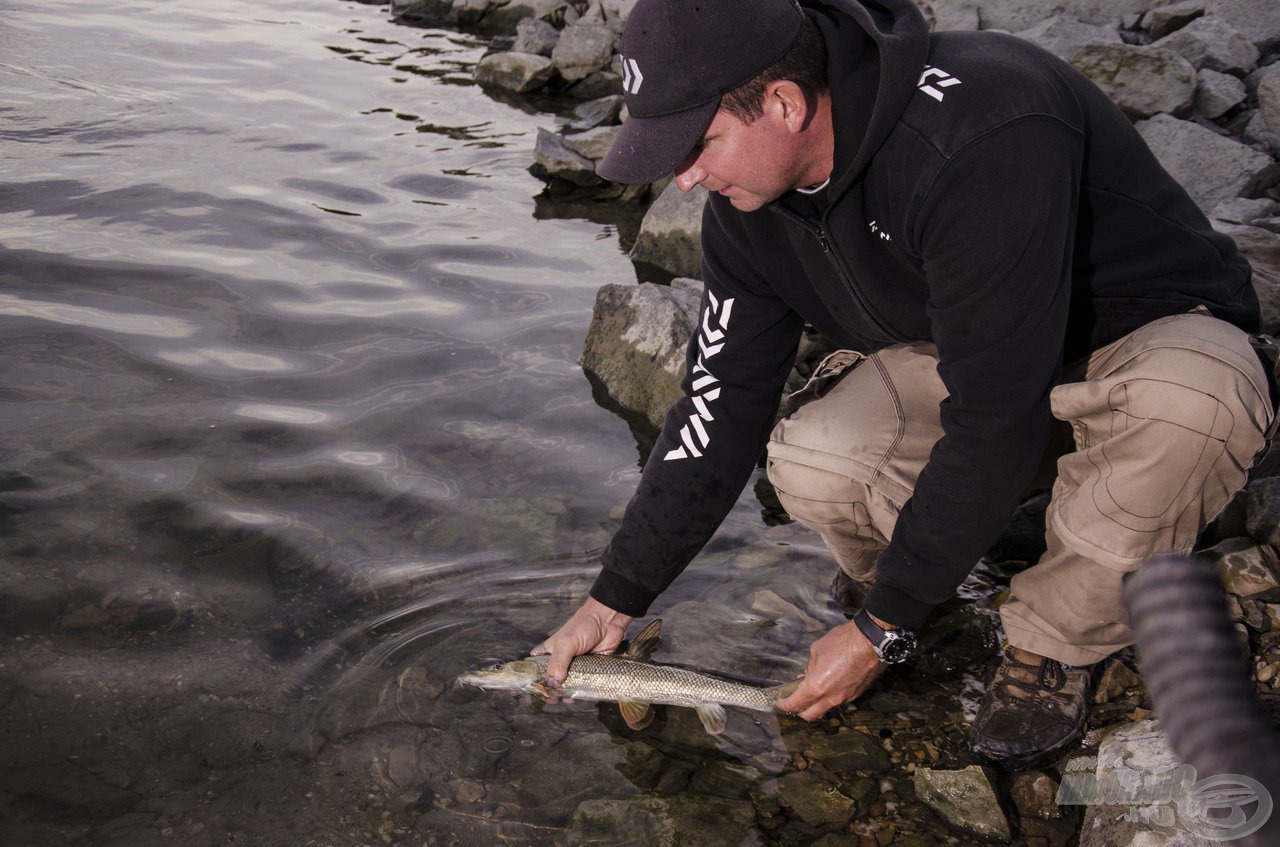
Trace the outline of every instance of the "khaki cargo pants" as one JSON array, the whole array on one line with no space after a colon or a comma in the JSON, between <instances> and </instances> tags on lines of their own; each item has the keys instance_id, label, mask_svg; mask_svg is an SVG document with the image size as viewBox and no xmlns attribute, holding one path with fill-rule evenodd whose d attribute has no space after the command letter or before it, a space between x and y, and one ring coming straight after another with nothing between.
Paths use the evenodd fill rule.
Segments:
<instances>
[{"instance_id":1,"label":"khaki cargo pants","mask_svg":"<svg viewBox=\"0 0 1280 847\"><path fill-rule=\"evenodd\" d=\"M1057 458L1046 532L1048 549L1038 563L1013 578L1011 597L1000 610L1006 635L1012 645L1074 665L1091 664L1132 642L1121 600L1121 578L1154 553L1192 550L1198 536L1246 483L1246 473L1265 444L1264 433L1273 415L1266 372L1242 330L1205 314L1195 312L1156 320L1092 354L1077 381L1061 383L1051 394L1052 414L1071 428L1075 449ZM896 345L869 356L842 351L827 360L826 369L849 368L827 393L780 420L769 441L768 475L788 513L820 534L841 568L854 579L869 578L941 430L938 406L947 393L937 373L937 351L931 343Z\"/></svg>"}]
</instances>

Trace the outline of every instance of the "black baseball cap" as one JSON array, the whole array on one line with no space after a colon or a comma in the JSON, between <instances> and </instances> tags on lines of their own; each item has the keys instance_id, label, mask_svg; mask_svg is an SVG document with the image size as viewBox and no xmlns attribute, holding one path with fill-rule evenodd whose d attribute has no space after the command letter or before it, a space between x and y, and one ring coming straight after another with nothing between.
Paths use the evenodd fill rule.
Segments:
<instances>
[{"instance_id":1,"label":"black baseball cap","mask_svg":"<svg viewBox=\"0 0 1280 847\"><path fill-rule=\"evenodd\" d=\"M628 116L596 172L614 182L633 184L652 182L672 173L700 140L715 115L722 95L751 80L782 58L794 43L801 30L804 14L795 0L638 0L628 19L622 39L623 84Z\"/></svg>"}]
</instances>

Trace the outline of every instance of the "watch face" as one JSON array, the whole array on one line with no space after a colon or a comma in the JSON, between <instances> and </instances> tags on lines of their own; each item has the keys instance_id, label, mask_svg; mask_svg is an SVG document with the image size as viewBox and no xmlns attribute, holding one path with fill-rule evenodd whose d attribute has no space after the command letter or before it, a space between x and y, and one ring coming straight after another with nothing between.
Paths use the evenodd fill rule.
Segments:
<instances>
[{"instance_id":1,"label":"watch face","mask_svg":"<svg viewBox=\"0 0 1280 847\"><path fill-rule=\"evenodd\" d=\"M902 662L911 656L915 650L916 644L913 634L901 635L895 632L890 632L881 646L880 650L882 661L891 664Z\"/></svg>"}]
</instances>

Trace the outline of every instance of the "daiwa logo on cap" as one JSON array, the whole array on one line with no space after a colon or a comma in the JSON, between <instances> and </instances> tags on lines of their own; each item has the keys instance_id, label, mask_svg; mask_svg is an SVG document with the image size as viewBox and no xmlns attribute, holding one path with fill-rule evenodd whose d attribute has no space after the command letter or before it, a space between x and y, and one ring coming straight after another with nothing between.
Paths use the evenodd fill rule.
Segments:
<instances>
[{"instance_id":1,"label":"daiwa logo on cap","mask_svg":"<svg viewBox=\"0 0 1280 847\"><path fill-rule=\"evenodd\" d=\"M623 57L623 87L626 92L634 95L638 93L644 78L641 72L638 64L634 58L629 58Z\"/></svg>"}]
</instances>

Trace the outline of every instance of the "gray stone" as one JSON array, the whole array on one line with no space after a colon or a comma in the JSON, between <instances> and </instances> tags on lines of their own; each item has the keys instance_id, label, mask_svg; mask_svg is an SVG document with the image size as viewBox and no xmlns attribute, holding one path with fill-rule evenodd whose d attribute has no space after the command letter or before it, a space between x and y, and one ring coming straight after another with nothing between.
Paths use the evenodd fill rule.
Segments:
<instances>
[{"instance_id":1,"label":"gray stone","mask_svg":"<svg viewBox=\"0 0 1280 847\"><path fill-rule=\"evenodd\" d=\"M960 770L936 770L928 768L918 768L914 775L915 790L919 799L935 811L951 826L961 832L981 838L1007 841L1011 839L1011 831L995 790L993 774L989 768L974 765Z\"/></svg>"},{"instance_id":2,"label":"gray stone","mask_svg":"<svg viewBox=\"0 0 1280 847\"><path fill-rule=\"evenodd\" d=\"M1250 539L1238 538L1225 541L1203 552L1213 563L1226 591L1241 597L1245 597L1280 587L1280 581L1277 577L1277 560L1275 552L1268 547L1256 543Z\"/></svg>"},{"instance_id":3,"label":"gray stone","mask_svg":"<svg viewBox=\"0 0 1280 847\"><path fill-rule=\"evenodd\" d=\"M1280 64L1273 64L1262 71L1257 85L1256 94L1258 105L1258 110L1269 128L1280 127Z\"/></svg>"},{"instance_id":4,"label":"gray stone","mask_svg":"<svg viewBox=\"0 0 1280 847\"><path fill-rule=\"evenodd\" d=\"M616 125L619 121L619 115L624 102L624 97L620 93L584 102L574 108L574 117L569 126L576 130L582 131L603 125Z\"/></svg>"},{"instance_id":5,"label":"gray stone","mask_svg":"<svg viewBox=\"0 0 1280 847\"><path fill-rule=\"evenodd\" d=\"M1143 16L1142 25L1149 33L1153 39L1159 39L1182 27L1204 14L1207 0L1187 0L1162 6L1152 9Z\"/></svg>"},{"instance_id":6,"label":"gray stone","mask_svg":"<svg viewBox=\"0 0 1280 847\"><path fill-rule=\"evenodd\" d=\"M520 93L527 92L539 88L552 78L554 70L551 60L544 56L513 52L500 52L484 56L475 66L474 77L477 83Z\"/></svg>"},{"instance_id":7,"label":"gray stone","mask_svg":"<svg viewBox=\"0 0 1280 847\"><path fill-rule=\"evenodd\" d=\"M1088 76L1132 119L1141 119L1161 113L1183 113L1189 111L1196 97L1196 71L1188 61L1172 51L1121 44L1089 44L1076 53L1070 63Z\"/></svg>"},{"instance_id":8,"label":"gray stone","mask_svg":"<svg viewBox=\"0 0 1280 847\"><path fill-rule=\"evenodd\" d=\"M1261 110L1255 110L1240 136L1246 143L1259 146L1269 151L1273 157L1280 157L1280 132L1276 131Z\"/></svg>"},{"instance_id":9,"label":"gray stone","mask_svg":"<svg viewBox=\"0 0 1280 847\"><path fill-rule=\"evenodd\" d=\"M1131 669L1120 660L1112 658L1106 660L1106 664L1094 687L1092 699L1095 704L1105 703L1124 695L1128 690L1138 688L1141 684L1140 676Z\"/></svg>"},{"instance_id":10,"label":"gray stone","mask_svg":"<svg viewBox=\"0 0 1280 847\"><path fill-rule=\"evenodd\" d=\"M606 26L581 21L563 29L551 59L565 81L573 82L583 79L593 73L606 67L612 58L615 33Z\"/></svg>"},{"instance_id":11,"label":"gray stone","mask_svg":"<svg viewBox=\"0 0 1280 847\"><path fill-rule=\"evenodd\" d=\"M701 277L701 230L702 212L708 191L700 185L686 193L681 191L674 180L661 193L646 213L630 255L633 261L654 265L678 276Z\"/></svg>"},{"instance_id":12,"label":"gray stone","mask_svg":"<svg viewBox=\"0 0 1280 847\"><path fill-rule=\"evenodd\" d=\"M1249 37L1261 53L1266 53L1280 45L1280 4L1263 0L1209 0L1209 10L1211 14L1223 20L1235 29Z\"/></svg>"},{"instance_id":13,"label":"gray stone","mask_svg":"<svg viewBox=\"0 0 1280 847\"><path fill-rule=\"evenodd\" d=\"M1146 12L1156 0L1048 0L1042 3L1035 0L953 0L928 0L935 16L941 18L954 10L977 6L982 29L999 29L1016 32L1026 29L1051 16L1068 15L1101 23L1113 22L1119 24L1125 17Z\"/></svg>"},{"instance_id":14,"label":"gray stone","mask_svg":"<svg viewBox=\"0 0 1280 847\"><path fill-rule=\"evenodd\" d=\"M1140 133L1162 164L1184 187L1202 209L1211 209L1221 201L1234 197L1258 192L1274 183L1277 173L1276 165L1269 156L1198 125L1165 115L1158 115L1137 124Z\"/></svg>"},{"instance_id":15,"label":"gray stone","mask_svg":"<svg viewBox=\"0 0 1280 847\"><path fill-rule=\"evenodd\" d=\"M538 55L550 57L560 37L560 33L553 25L546 21L531 17L522 19L517 25L515 40L511 48L512 52Z\"/></svg>"},{"instance_id":16,"label":"gray stone","mask_svg":"<svg viewBox=\"0 0 1280 847\"><path fill-rule=\"evenodd\" d=\"M977 5L973 2L932 2L925 0L919 4L928 25L932 31L974 31L980 29L980 19Z\"/></svg>"},{"instance_id":17,"label":"gray stone","mask_svg":"<svg viewBox=\"0 0 1280 847\"><path fill-rule=\"evenodd\" d=\"M1065 61L1070 61L1084 46L1092 44L1106 44L1123 45L1116 26L1085 21L1073 16L1059 15L1045 20L1033 27L1016 33L1017 36L1036 44L1053 53Z\"/></svg>"},{"instance_id":18,"label":"gray stone","mask_svg":"<svg viewBox=\"0 0 1280 847\"><path fill-rule=\"evenodd\" d=\"M1197 73L1194 112L1198 116L1210 119L1216 118L1243 102L1247 95L1243 81L1231 75L1208 69L1202 69Z\"/></svg>"},{"instance_id":19,"label":"gray stone","mask_svg":"<svg viewBox=\"0 0 1280 847\"><path fill-rule=\"evenodd\" d=\"M1253 268L1252 285L1259 299L1261 308L1261 330L1274 335L1280 331L1280 233L1261 226L1244 225L1218 220L1212 220L1214 228L1232 238L1243 256L1249 261Z\"/></svg>"},{"instance_id":20,"label":"gray stone","mask_svg":"<svg viewBox=\"0 0 1280 847\"><path fill-rule=\"evenodd\" d=\"M491 0L452 0L449 11L445 16L443 23L450 26L476 26L482 21L492 4Z\"/></svg>"},{"instance_id":21,"label":"gray stone","mask_svg":"<svg viewBox=\"0 0 1280 847\"><path fill-rule=\"evenodd\" d=\"M639 844L648 847L682 847L693 844L715 847L739 847L754 824L754 811L750 803L702 795L670 794L647 794L624 799L594 799L583 802L574 812L568 825L554 842L565 847L589 844Z\"/></svg>"},{"instance_id":22,"label":"gray stone","mask_svg":"<svg viewBox=\"0 0 1280 847\"><path fill-rule=\"evenodd\" d=\"M511 0L505 3L496 3L490 8L483 21L485 28L493 31L504 32L515 32L521 20L528 18L534 18L556 23L566 19L572 11L572 7L568 0Z\"/></svg>"},{"instance_id":23,"label":"gray stone","mask_svg":"<svg viewBox=\"0 0 1280 847\"><path fill-rule=\"evenodd\" d=\"M400 18L430 25L438 25L443 23L452 6L452 0L391 0L391 13L394 18Z\"/></svg>"},{"instance_id":24,"label":"gray stone","mask_svg":"<svg viewBox=\"0 0 1280 847\"><path fill-rule=\"evenodd\" d=\"M1163 774L1176 780L1180 764L1169 749L1162 731L1158 730L1154 721L1147 720L1116 730L1103 740L1096 761L1088 758L1072 760L1064 777L1064 787L1072 780L1091 776L1103 789L1110 784L1113 793L1121 793L1123 785L1140 785L1145 779L1148 783ZM1096 803L1087 806L1080 834L1079 847L1208 847L1212 843L1191 834L1176 818L1180 812L1172 803L1144 806L1110 803ZM1159 826L1166 812L1171 825Z\"/></svg>"},{"instance_id":25,"label":"gray stone","mask_svg":"<svg viewBox=\"0 0 1280 847\"><path fill-rule=\"evenodd\" d=\"M663 286L644 282L639 285L610 284L602 287L598 293L582 356L583 367L600 379L610 394L620 405L645 415L655 426L660 427L668 409L681 395L679 383L684 371L685 349L697 324L700 292L692 286Z\"/></svg>"},{"instance_id":26,"label":"gray stone","mask_svg":"<svg viewBox=\"0 0 1280 847\"><path fill-rule=\"evenodd\" d=\"M602 180L596 175L594 162L567 146L564 137L539 127L535 145L534 156L536 165L547 174L566 180L578 186L587 187L599 184Z\"/></svg>"},{"instance_id":27,"label":"gray stone","mask_svg":"<svg viewBox=\"0 0 1280 847\"><path fill-rule=\"evenodd\" d=\"M622 78L620 74L608 69L595 71L574 85L567 92L569 96L583 100L593 100L619 93L622 89Z\"/></svg>"},{"instance_id":28,"label":"gray stone","mask_svg":"<svg viewBox=\"0 0 1280 847\"><path fill-rule=\"evenodd\" d=\"M600 0L599 6L603 17L604 23L617 33L621 35L636 0Z\"/></svg>"},{"instance_id":29,"label":"gray stone","mask_svg":"<svg viewBox=\"0 0 1280 847\"><path fill-rule=\"evenodd\" d=\"M855 817L861 817L865 815L870 803L877 793L877 783L868 779L859 779L843 782L837 787L808 771L800 771L785 775L777 780L778 789L783 803L794 811L808 826L818 829L834 829L845 826Z\"/></svg>"},{"instance_id":30,"label":"gray stone","mask_svg":"<svg viewBox=\"0 0 1280 847\"><path fill-rule=\"evenodd\" d=\"M615 126L597 127L586 132L563 136L563 142L566 147L588 159L597 162L603 158L620 128Z\"/></svg>"},{"instance_id":31,"label":"gray stone","mask_svg":"<svg viewBox=\"0 0 1280 847\"><path fill-rule=\"evenodd\" d=\"M1266 198L1232 198L1216 205L1210 214L1211 220L1237 224L1248 225L1265 218L1271 217L1280 213L1280 203Z\"/></svg>"},{"instance_id":32,"label":"gray stone","mask_svg":"<svg viewBox=\"0 0 1280 847\"><path fill-rule=\"evenodd\" d=\"M1217 17L1207 16L1192 21L1188 25L1153 43L1153 47L1170 50L1184 57L1198 69L1207 68L1224 72L1247 72L1257 64L1259 52L1250 39Z\"/></svg>"}]
</instances>

